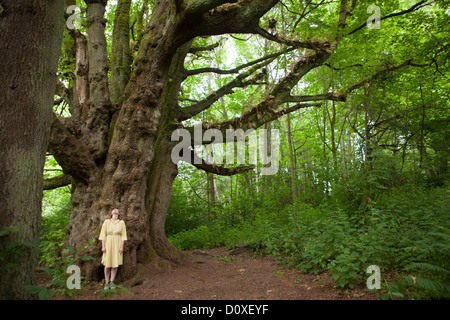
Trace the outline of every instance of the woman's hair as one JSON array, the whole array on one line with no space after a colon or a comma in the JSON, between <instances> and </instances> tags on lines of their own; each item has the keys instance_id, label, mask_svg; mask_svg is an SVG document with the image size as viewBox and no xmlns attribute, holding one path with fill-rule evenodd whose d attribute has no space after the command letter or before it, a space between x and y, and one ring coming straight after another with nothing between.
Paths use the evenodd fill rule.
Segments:
<instances>
[{"instance_id":1,"label":"woman's hair","mask_svg":"<svg viewBox=\"0 0 450 320\"><path fill-rule=\"evenodd\" d=\"M110 215L111 219L114 212L117 212L118 216L118 219L121 220L121 215L119 209L115 208L111 211Z\"/></svg>"}]
</instances>

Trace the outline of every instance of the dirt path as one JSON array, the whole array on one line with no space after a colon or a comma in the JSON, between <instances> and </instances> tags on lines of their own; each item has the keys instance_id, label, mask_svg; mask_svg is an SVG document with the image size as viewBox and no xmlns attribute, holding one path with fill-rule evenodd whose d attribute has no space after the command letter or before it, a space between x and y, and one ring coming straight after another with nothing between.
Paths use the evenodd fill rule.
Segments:
<instances>
[{"instance_id":1,"label":"dirt path","mask_svg":"<svg viewBox=\"0 0 450 320\"><path fill-rule=\"evenodd\" d=\"M361 288L345 292L335 289L326 274L318 276L300 273L295 270L284 268L269 257L257 256L243 248L230 251L223 247L203 251L199 250L191 251L186 262L182 265L172 267L167 270L144 279L141 283L130 288L133 295L123 293L119 296L114 296L106 299L161 300L325 300L369 300L376 299L375 293L371 293ZM100 300L101 284L90 284L87 292L83 292L82 296L76 299Z\"/></svg>"},{"instance_id":2,"label":"dirt path","mask_svg":"<svg viewBox=\"0 0 450 320\"><path fill-rule=\"evenodd\" d=\"M319 277L314 275L301 274L295 270L284 268L272 259L268 257L261 257L246 251L236 254L222 247L203 251L194 250L187 265L175 267L170 271L156 276L143 282L141 286L136 286L133 291L135 299L147 299L194 300L198 299L207 300L273 300L348 299L376 299L375 295L360 289L347 294L340 292L333 288L332 284L326 276Z\"/></svg>"}]
</instances>

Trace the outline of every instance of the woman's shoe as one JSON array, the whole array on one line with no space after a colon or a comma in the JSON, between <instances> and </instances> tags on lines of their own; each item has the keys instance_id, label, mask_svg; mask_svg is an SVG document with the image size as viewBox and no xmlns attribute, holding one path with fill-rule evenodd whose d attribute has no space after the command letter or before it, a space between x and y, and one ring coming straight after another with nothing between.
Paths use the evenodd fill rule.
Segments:
<instances>
[{"instance_id":1,"label":"woman's shoe","mask_svg":"<svg viewBox=\"0 0 450 320\"><path fill-rule=\"evenodd\" d=\"M109 283L109 288L111 289L115 289L115 285L113 281L112 281L110 282Z\"/></svg>"},{"instance_id":2,"label":"woman's shoe","mask_svg":"<svg viewBox=\"0 0 450 320\"><path fill-rule=\"evenodd\" d=\"M104 287L104 290L106 290L110 289L110 287L109 283L106 283Z\"/></svg>"}]
</instances>

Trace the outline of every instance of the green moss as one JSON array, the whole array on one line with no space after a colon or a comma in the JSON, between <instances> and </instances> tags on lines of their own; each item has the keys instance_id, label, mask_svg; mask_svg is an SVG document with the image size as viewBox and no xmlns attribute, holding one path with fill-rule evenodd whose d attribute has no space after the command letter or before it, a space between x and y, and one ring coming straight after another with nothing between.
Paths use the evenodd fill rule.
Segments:
<instances>
[{"instance_id":1,"label":"green moss","mask_svg":"<svg viewBox=\"0 0 450 320\"><path fill-rule=\"evenodd\" d=\"M119 112L120 111L116 111L113 115L111 121L108 133L107 142L108 147L111 143L113 135L115 123L116 123Z\"/></svg>"},{"instance_id":2,"label":"green moss","mask_svg":"<svg viewBox=\"0 0 450 320\"><path fill-rule=\"evenodd\" d=\"M144 145L144 140L142 139L141 138L138 142L138 150L141 151L142 151L143 143Z\"/></svg>"},{"instance_id":3,"label":"green moss","mask_svg":"<svg viewBox=\"0 0 450 320\"><path fill-rule=\"evenodd\" d=\"M160 21L165 18L168 14L168 12L165 12L165 13L161 15L161 17L157 20Z\"/></svg>"},{"instance_id":4,"label":"green moss","mask_svg":"<svg viewBox=\"0 0 450 320\"><path fill-rule=\"evenodd\" d=\"M148 262L158 256L151 245L148 245L145 251L145 257L144 261L147 262Z\"/></svg>"}]
</instances>

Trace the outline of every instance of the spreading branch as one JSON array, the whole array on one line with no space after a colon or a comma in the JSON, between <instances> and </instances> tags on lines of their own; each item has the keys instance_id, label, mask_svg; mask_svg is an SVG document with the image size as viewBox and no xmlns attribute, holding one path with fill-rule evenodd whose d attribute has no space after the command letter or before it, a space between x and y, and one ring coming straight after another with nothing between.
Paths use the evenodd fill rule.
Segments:
<instances>
[{"instance_id":1,"label":"spreading branch","mask_svg":"<svg viewBox=\"0 0 450 320\"><path fill-rule=\"evenodd\" d=\"M384 74L397 70L406 66L420 67L424 67L432 65L434 61L429 62L431 63L422 64L412 63L413 59L409 59L398 65L394 64L387 67L379 70L370 76L365 77L365 78L353 85L346 89L341 95L342 97L346 97L353 91L361 87L365 84L370 82L376 78Z\"/></svg>"},{"instance_id":2,"label":"spreading branch","mask_svg":"<svg viewBox=\"0 0 450 320\"><path fill-rule=\"evenodd\" d=\"M198 52L209 51L211 51L218 47L219 47L220 43L218 42L215 43L204 47L192 47L189 49L189 53L194 54Z\"/></svg>"},{"instance_id":3,"label":"spreading branch","mask_svg":"<svg viewBox=\"0 0 450 320\"><path fill-rule=\"evenodd\" d=\"M260 27L254 29L254 33L255 33L269 40L282 44L299 48L315 49L314 48L313 44L309 41L298 41L286 38L277 34L272 34L266 30Z\"/></svg>"},{"instance_id":4,"label":"spreading branch","mask_svg":"<svg viewBox=\"0 0 450 320\"><path fill-rule=\"evenodd\" d=\"M405 10L387 15L380 18L380 21L388 19L394 17L410 13L418 10L426 6L432 4L427 0L422 0L409 8ZM365 27L367 23L364 23L359 26L348 33L347 35L350 35L357 32Z\"/></svg>"},{"instance_id":5,"label":"spreading branch","mask_svg":"<svg viewBox=\"0 0 450 320\"><path fill-rule=\"evenodd\" d=\"M303 104L299 103L294 106L280 110L280 106L284 103L289 102L291 90L300 80L300 79L312 69L317 67L324 63L331 53L331 44L326 41L321 43L316 43L314 54L305 56L300 58L287 76L280 81L265 98L262 102L252 108L240 117L218 123L214 123L204 122L202 128L206 130L212 128L218 129L225 133L226 129L236 129L240 128L245 130L250 129L256 129L265 123L276 119L286 114L294 111L300 108L313 107L318 107L322 104ZM188 128L188 130L193 130L193 128Z\"/></svg>"},{"instance_id":6,"label":"spreading branch","mask_svg":"<svg viewBox=\"0 0 450 320\"><path fill-rule=\"evenodd\" d=\"M205 160L201 158L192 150L191 153L191 164L197 168L209 173L224 176L230 176L242 173L247 172L254 169L254 166L241 166L233 168L229 168L218 166L214 164L206 162Z\"/></svg>"},{"instance_id":7,"label":"spreading branch","mask_svg":"<svg viewBox=\"0 0 450 320\"><path fill-rule=\"evenodd\" d=\"M273 59L282 55L283 54L293 51L295 48L291 47L279 52L271 54L265 56L250 62L241 65L235 68L227 70L223 70L218 68L203 68L191 70L185 70L185 75L190 76L197 75L202 73L206 73L229 74L235 74L244 69L255 65L270 59L269 63L273 61Z\"/></svg>"},{"instance_id":8,"label":"spreading branch","mask_svg":"<svg viewBox=\"0 0 450 320\"><path fill-rule=\"evenodd\" d=\"M234 142L234 135L227 135L227 129L243 129L241 130L257 129L266 123L277 119L287 114L302 108L320 107L323 105L319 103L309 104L299 104L279 110L276 110L279 104L269 99L269 102L264 101L254 108L240 117L237 117L230 120L218 123L210 122L202 122L202 130L215 129L219 130L224 138L224 142ZM190 132L191 137L195 137L194 127L186 127L185 129ZM192 138L191 145L197 145L200 143ZM203 139L201 143L205 145L212 142Z\"/></svg>"},{"instance_id":9,"label":"spreading branch","mask_svg":"<svg viewBox=\"0 0 450 320\"><path fill-rule=\"evenodd\" d=\"M234 79L216 91L212 93L206 98L195 104L188 107L182 109L182 114L176 119L180 122L184 120L188 119L198 114L207 109L214 103L224 96L228 94L234 93L233 89L240 87L244 87L249 85L256 84L258 79L252 79L245 81L244 80L251 76L258 70L271 63L275 58L283 53L283 52L279 53L276 53L257 60L246 65L254 65L248 70L240 74ZM258 61L260 63L253 64ZM283 51L287 53L287 50Z\"/></svg>"},{"instance_id":10,"label":"spreading branch","mask_svg":"<svg viewBox=\"0 0 450 320\"><path fill-rule=\"evenodd\" d=\"M43 185L43 190L51 190L63 187L71 184L72 183L72 179L70 175L66 175L64 174L56 177L45 179L44 178Z\"/></svg>"},{"instance_id":11,"label":"spreading branch","mask_svg":"<svg viewBox=\"0 0 450 320\"><path fill-rule=\"evenodd\" d=\"M343 67L336 67L328 63L324 63L323 65L328 67L333 70L339 71L354 67L363 67L363 65L361 64L355 64Z\"/></svg>"},{"instance_id":12,"label":"spreading branch","mask_svg":"<svg viewBox=\"0 0 450 320\"><path fill-rule=\"evenodd\" d=\"M317 95L290 96L283 101L288 102L296 102L319 101L328 100L345 102L349 94L353 91L361 87L365 84L370 82L382 75L387 73L392 72L406 66L421 67L431 66L434 62L434 60L428 63L420 64L412 62L412 59L406 61L399 65L391 65L379 70L371 75L364 78L341 92L330 92L325 94Z\"/></svg>"},{"instance_id":13,"label":"spreading branch","mask_svg":"<svg viewBox=\"0 0 450 320\"><path fill-rule=\"evenodd\" d=\"M343 95L338 93L333 92L329 92L329 93L318 95L313 95L293 96L288 96L290 97L286 99L286 102L298 102L317 101L329 100L336 101L346 101L346 96Z\"/></svg>"}]
</instances>

